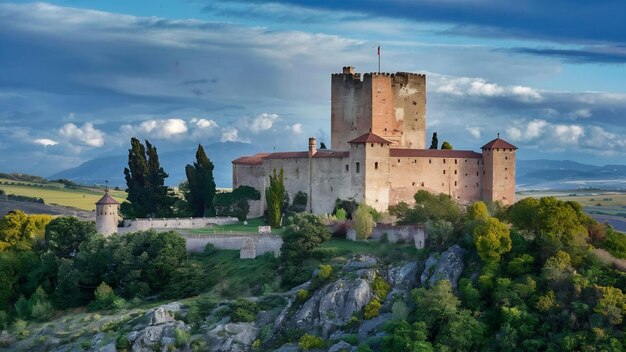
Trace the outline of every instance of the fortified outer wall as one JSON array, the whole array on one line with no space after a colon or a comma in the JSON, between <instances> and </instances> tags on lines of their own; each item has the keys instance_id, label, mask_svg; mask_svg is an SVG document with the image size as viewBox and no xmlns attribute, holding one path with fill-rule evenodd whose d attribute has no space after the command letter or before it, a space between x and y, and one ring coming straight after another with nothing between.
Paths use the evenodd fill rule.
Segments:
<instances>
[{"instance_id":1,"label":"fortified outer wall","mask_svg":"<svg viewBox=\"0 0 626 352\"><path fill-rule=\"evenodd\" d=\"M254 256L241 254L241 258L253 258L268 253L274 253L275 256L279 257L281 247L283 243L282 237L277 235L238 234L230 235L193 235L185 236L186 242L187 253L199 253L203 252L207 244L212 244L216 249L239 250L249 250L250 244L253 244Z\"/></svg>"},{"instance_id":2,"label":"fortified outer wall","mask_svg":"<svg viewBox=\"0 0 626 352\"><path fill-rule=\"evenodd\" d=\"M166 230L170 229L174 230L179 229L188 229L205 228L214 225L224 225L238 222L237 218L231 217L212 217L210 218L187 218L165 219L136 219L124 220L124 227L118 228L118 233L126 233L140 231L144 231L152 229Z\"/></svg>"},{"instance_id":3,"label":"fortified outer wall","mask_svg":"<svg viewBox=\"0 0 626 352\"><path fill-rule=\"evenodd\" d=\"M392 150L390 160L390 182L392 186L390 190L390 200L389 205L395 205L402 201L412 200L415 193L420 190L425 190L435 194L443 193L449 194L455 199L462 202L473 202L481 199L482 193L482 179L483 163L479 153L465 151L427 150L412 151L402 150Z\"/></svg>"},{"instance_id":4,"label":"fortified outer wall","mask_svg":"<svg viewBox=\"0 0 626 352\"><path fill-rule=\"evenodd\" d=\"M381 240L385 235L390 243L414 243L417 249L421 249L425 247L426 235L424 226L402 226L382 225L380 224L373 228L371 239L376 240Z\"/></svg>"}]
</instances>

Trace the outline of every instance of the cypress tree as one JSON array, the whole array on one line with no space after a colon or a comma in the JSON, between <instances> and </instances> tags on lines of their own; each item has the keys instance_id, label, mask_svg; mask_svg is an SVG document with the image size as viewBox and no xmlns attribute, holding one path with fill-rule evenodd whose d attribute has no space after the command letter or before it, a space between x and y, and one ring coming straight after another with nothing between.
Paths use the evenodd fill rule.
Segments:
<instances>
[{"instance_id":1,"label":"cypress tree","mask_svg":"<svg viewBox=\"0 0 626 352\"><path fill-rule=\"evenodd\" d=\"M431 145L429 149L438 149L438 141L437 132L434 132L432 136L432 138Z\"/></svg>"},{"instance_id":2,"label":"cypress tree","mask_svg":"<svg viewBox=\"0 0 626 352\"><path fill-rule=\"evenodd\" d=\"M128 193L127 202L122 203L120 209L123 216L127 218L140 217L163 217L172 215L171 207L175 200L171 193L171 190L164 183L164 179L169 176L160 165L156 148L146 140L146 147L137 139L133 137L131 140L131 149L129 149L128 167L124 169L125 178L127 185L126 193Z\"/></svg>"},{"instance_id":3,"label":"cypress tree","mask_svg":"<svg viewBox=\"0 0 626 352\"><path fill-rule=\"evenodd\" d=\"M272 175L270 175L270 184L266 191L266 200L268 216L268 221L271 226L277 227L281 227L281 222L283 203L285 197L284 176L284 172L282 168L278 174L275 168Z\"/></svg>"},{"instance_id":4,"label":"cypress tree","mask_svg":"<svg viewBox=\"0 0 626 352\"><path fill-rule=\"evenodd\" d=\"M203 145L199 145L196 154L196 162L192 165L186 165L185 170L189 186L189 191L184 195L188 202L194 216L215 216L213 204L214 195L215 197L216 187L213 175L214 165L207 156L202 146Z\"/></svg>"}]
</instances>

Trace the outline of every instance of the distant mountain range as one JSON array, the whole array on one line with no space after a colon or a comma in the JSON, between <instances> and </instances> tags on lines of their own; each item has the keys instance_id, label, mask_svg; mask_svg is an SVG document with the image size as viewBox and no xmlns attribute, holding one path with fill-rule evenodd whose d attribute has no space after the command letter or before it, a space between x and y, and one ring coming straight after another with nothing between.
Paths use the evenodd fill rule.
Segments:
<instances>
[{"instance_id":1,"label":"distant mountain range","mask_svg":"<svg viewBox=\"0 0 626 352\"><path fill-rule=\"evenodd\" d=\"M565 160L561 161L551 160L518 160L516 167L516 184L518 190L569 190L585 188L620 190L626 190L626 165L614 165L596 166Z\"/></svg>"},{"instance_id":2,"label":"distant mountain range","mask_svg":"<svg viewBox=\"0 0 626 352\"><path fill-rule=\"evenodd\" d=\"M567 190L585 188L618 189L626 189L626 165L616 165L596 166L565 160L560 161L552 160L517 160L516 179L518 190ZM110 186L125 186L123 170L127 165L127 155L119 155L90 160L74 168L51 175L48 179L64 178L83 184L102 184L108 179ZM232 166L231 161L241 156L253 154L259 152L253 144L234 142L212 143L204 147L207 154L215 165L214 174L215 180L218 187L232 187ZM174 186L185 180L184 166L194 161L195 155L195 147L188 150L183 150L159 153L159 159L165 170L170 176L166 181L168 185Z\"/></svg>"},{"instance_id":3,"label":"distant mountain range","mask_svg":"<svg viewBox=\"0 0 626 352\"><path fill-rule=\"evenodd\" d=\"M128 155L113 156L98 158L87 161L76 167L56 173L47 177L51 180L62 178L71 180L78 183L87 185L98 184L104 184L107 179L111 187L118 186L125 187L125 181L123 171L128 163ZM217 187L232 187L232 167L231 161L241 156L254 154L258 152L255 146L248 143L230 142L208 144L203 148L214 165L214 177ZM170 186L175 186L186 179L184 168L188 164L192 164L195 160L196 147L186 150L182 150L158 153L160 164L169 175L165 183Z\"/></svg>"}]
</instances>

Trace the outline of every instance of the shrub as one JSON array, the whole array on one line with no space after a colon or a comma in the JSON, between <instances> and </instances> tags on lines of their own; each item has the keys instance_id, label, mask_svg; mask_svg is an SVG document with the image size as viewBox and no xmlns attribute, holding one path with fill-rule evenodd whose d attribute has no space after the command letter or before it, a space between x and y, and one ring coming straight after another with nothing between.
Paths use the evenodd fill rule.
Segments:
<instances>
[{"instance_id":1,"label":"shrub","mask_svg":"<svg viewBox=\"0 0 626 352\"><path fill-rule=\"evenodd\" d=\"M323 264L319 266L319 272L318 276L322 279L325 280L329 278L332 272L332 266L328 265L323 265Z\"/></svg>"},{"instance_id":2,"label":"shrub","mask_svg":"<svg viewBox=\"0 0 626 352\"><path fill-rule=\"evenodd\" d=\"M15 304L15 308L16 314L18 318L24 320L28 320L30 317L30 307L27 299L22 295L20 295L20 296L16 303Z\"/></svg>"},{"instance_id":3,"label":"shrub","mask_svg":"<svg viewBox=\"0 0 626 352\"><path fill-rule=\"evenodd\" d=\"M347 215L346 211L342 208L340 208L336 210L335 215L336 219L340 221L346 220Z\"/></svg>"},{"instance_id":4,"label":"shrub","mask_svg":"<svg viewBox=\"0 0 626 352\"><path fill-rule=\"evenodd\" d=\"M95 296L94 301L89 304L89 308L96 310L100 309L104 310L114 308L116 303L115 301L120 299L114 293L112 288L105 283L103 281L97 288L94 294Z\"/></svg>"},{"instance_id":5,"label":"shrub","mask_svg":"<svg viewBox=\"0 0 626 352\"><path fill-rule=\"evenodd\" d=\"M358 335L354 334L348 334L341 336L341 340L342 340L352 345L356 346L359 342L359 340Z\"/></svg>"},{"instance_id":6,"label":"shrub","mask_svg":"<svg viewBox=\"0 0 626 352\"><path fill-rule=\"evenodd\" d=\"M185 347L189 342L190 338L190 334L185 330L180 328L176 328L174 331L175 339L175 346L179 348Z\"/></svg>"},{"instance_id":7,"label":"shrub","mask_svg":"<svg viewBox=\"0 0 626 352\"><path fill-rule=\"evenodd\" d=\"M27 322L21 319L18 319L14 321L12 329L15 336L21 339L22 338L26 337L29 335L29 331L27 329Z\"/></svg>"},{"instance_id":8,"label":"shrub","mask_svg":"<svg viewBox=\"0 0 626 352\"><path fill-rule=\"evenodd\" d=\"M368 320L378 316L381 305L380 301L376 298L375 298L371 301L365 307L364 314L364 318Z\"/></svg>"},{"instance_id":9,"label":"shrub","mask_svg":"<svg viewBox=\"0 0 626 352\"><path fill-rule=\"evenodd\" d=\"M324 340L320 337L315 336L313 335L305 334L300 338L299 343L299 347L304 350L307 350L319 348L324 348L325 344Z\"/></svg>"},{"instance_id":10,"label":"shrub","mask_svg":"<svg viewBox=\"0 0 626 352\"><path fill-rule=\"evenodd\" d=\"M380 276L376 276L372 284L372 289L374 294L377 298L380 301L384 300L387 296L390 290L390 285Z\"/></svg>"},{"instance_id":11,"label":"shrub","mask_svg":"<svg viewBox=\"0 0 626 352\"><path fill-rule=\"evenodd\" d=\"M401 300L398 300L393 303L391 310L392 312L392 318L393 320L402 321L407 319L409 312L408 306L407 306L405 302Z\"/></svg>"},{"instance_id":12,"label":"shrub","mask_svg":"<svg viewBox=\"0 0 626 352\"><path fill-rule=\"evenodd\" d=\"M375 224L374 219L370 210L370 207L363 203L362 202L357 209L354 215L354 227L357 235L357 239L362 240L368 239L371 235Z\"/></svg>"},{"instance_id":13,"label":"shrub","mask_svg":"<svg viewBox=\"0 0 626 352\"><path fill-rule=\"evenodd\" d=\"M54 314L54 309L52 305L49 301L38 301L34 303L31 309L31 314L32 318L38 321L42 322L50 320Z\"/></svg>"},{"instance_id":14,"label":"shrub","mask_svg":"<svg viewBox=\"0 0 626 352\"><path fill-rule=\"evenodd\" d=\"M121 334L116 338L115 345L117 351L127 351L131 348L131 344L128 338L127 334Z\"/></svg>"},{"instance_id":15,"label":"shrub","mask_svg":"<svg viewBox=\"0 0 626 352\"><path fill-rule=\"evenodd\" d=\"M10 318L7 312L4 311L0 311L0 330L6 330L10 322Z\"/></svg>"},{"instance_id":16,"label":"shrub","mask_svg":"<svg viewBox=\"0 0 626 352\"><path fill-rule=\"evenodd\" d=\"M297 291L296 296L296 300L301 303L305 301L308 297L309 296L309 292L308 291L304 289L301 289Z\"/></svg>"},{"instance_id":17,"label":"shrub","mask_svg":"<svg viewBox=\"0 0 626 352\"><path fill-rule=\"evenodd\" d=\"M234 322L253 322L256 318L256 314L258 313L259 309L258 305L254 302L246 300L242 298L238 298L236 301L230 304L229 308L231 320Z\"/></svg>"}]
</instances>

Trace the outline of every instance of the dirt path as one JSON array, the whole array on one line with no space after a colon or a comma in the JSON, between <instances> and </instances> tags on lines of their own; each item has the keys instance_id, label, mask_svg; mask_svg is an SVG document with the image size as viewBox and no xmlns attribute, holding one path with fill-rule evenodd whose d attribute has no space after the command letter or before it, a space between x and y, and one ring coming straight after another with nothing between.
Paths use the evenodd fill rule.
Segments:
<instances>
[{"instance_id":1,"label":"dirt path","mask_svg":"<svg viewBox=\"0 0 626 352\"><path fill-rule=\"evenodd\" d=\"M603 262L606 264L610 264L614 265L615 268L621 271L626 272L626 260L622 259L616 258L610 254L610 253L603 249L594 248L593 252L596 256L598 258Z\"/></svg>"}]
</instances>

